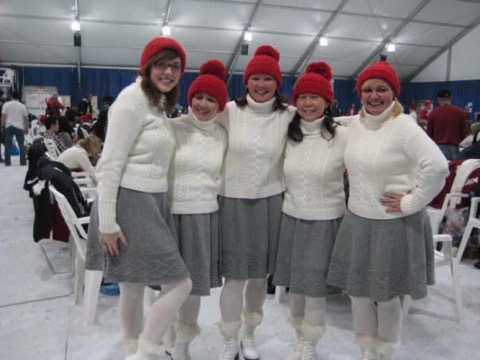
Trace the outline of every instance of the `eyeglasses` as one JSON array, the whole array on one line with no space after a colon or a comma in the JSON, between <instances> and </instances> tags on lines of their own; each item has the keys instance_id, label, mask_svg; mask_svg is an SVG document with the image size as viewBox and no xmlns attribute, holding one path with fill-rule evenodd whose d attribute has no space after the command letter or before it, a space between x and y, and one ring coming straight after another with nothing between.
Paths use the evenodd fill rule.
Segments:
<instances>
[{"instance_id":1,"label":"eyeglasses","mask_svg":"<svg viewBox=\"0 0 480 360\"><path fill-rule=\"evenodd\" d=\"M181 65L177 64L170 64L159 62L157 62L152 65L156 68L156 69L163 72L167 70L169 68L171 69L172 73L176 74L180 73L182 69Z\"/></svg>"}]
</instances>

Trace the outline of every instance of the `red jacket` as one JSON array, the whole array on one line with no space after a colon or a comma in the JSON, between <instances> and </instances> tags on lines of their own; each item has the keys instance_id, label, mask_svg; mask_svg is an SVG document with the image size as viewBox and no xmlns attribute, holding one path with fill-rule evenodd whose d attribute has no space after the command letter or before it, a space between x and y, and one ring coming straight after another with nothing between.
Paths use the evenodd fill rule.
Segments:
<instances>
[{"instance_id":1,"label":"red jacket","mask_svg":"<svg viewBox=\"0 0 480 360\"><path fill-rule=\"evenodd\" d=\"M428 118L427 127L427 134L432 138L434 142L438 144L453 145L458 146L463 139L470 133L469 128L467 115L466 115L465 111L456 106L446 104L432 110Z\"/></svg>"}]
</instances>

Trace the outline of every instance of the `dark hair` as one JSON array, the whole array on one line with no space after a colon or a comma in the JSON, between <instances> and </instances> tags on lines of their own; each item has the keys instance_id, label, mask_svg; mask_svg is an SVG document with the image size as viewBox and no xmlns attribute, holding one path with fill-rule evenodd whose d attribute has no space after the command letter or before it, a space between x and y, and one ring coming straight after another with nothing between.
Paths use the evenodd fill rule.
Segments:
<instances>
[{"instance_id":1,"label":"dark hair","mask_svg":"<svg viewBox=\"0 0 480 360\"><path fill-rule=\"evenodd\" d=\"M44 124L47 130L48 130L54 125L57 123L58 123L58 119L56 117L52 116L47 116L44 121Z\"/></svg>"},{"instance_id":2,"label":"dark hair","mask_svg":"<svg viewBox=\"0 0 480 360\"><path fill-rule=\"evenodd\" d=\"M164 107L166 111L171 111L176 104L180 94L179 83L177 83L173 89L167 93L163 94L159 91L151 81L150 77L152 66L156 61L161 61L173 60L180 57L174 50L166 49L161 51L150 59L147 64L144 71L140 74L141 78L141 87L144 92L149 100L149 104L153 107L157 106L162 107L160 103L161 96L165 94L166 100Z\"/></svg>"},{"instance_id":3,"label":"dark hair","mask_svg":"<svg viewBox=\"0 0 480 360\"><path fill-rule=\"evenodd\" d=\"M336 124L334 121L330 107L327 107L324 112L324 120L321 125L321 134L325 139L330 140L334 138L336 131ZM304 136L301 130L300 125L300 121L301 117L297 111L289 125L288 130L288 138L296 142L302 142Z\"/></svg>"},{"instance_id":4,"label":"dark hair","mask_svg":"<svg viewBox=\"0 0 480 360\"><path fill-rule=\"evenodd\" d=\"M66 116L59 116L58 118L59 128L59 132L65 132L69 134L70 136L71 137L74 131L73 128L68 121Z\"/></svg>"},{"instance_id":5,"label":"dark hair","mask_svg":"<svg viewBox=\"0 0 480 360\"><path fill-rule=\"evenodd\" d=\"M275 99L275 100L272 107L272 111L281 110L281 111L285 110L288 106L288 98L284 95L280 93L277 88L274 95ZM235 102L240 108L244 108L248 104L247 99L248 90L245 95L241 97L236 99Z\"/></svg>"},{"instance_id":6,"label":"dark hair","mask_svg":"<svg viewBox=\"0 0 480 360\"><path fill-rule=\"evenodd\" d=\"M19 91L13 91L12 94L12 98L15 99L19 100L20 99L20 95Z\"/></svg>"}]
</instances>

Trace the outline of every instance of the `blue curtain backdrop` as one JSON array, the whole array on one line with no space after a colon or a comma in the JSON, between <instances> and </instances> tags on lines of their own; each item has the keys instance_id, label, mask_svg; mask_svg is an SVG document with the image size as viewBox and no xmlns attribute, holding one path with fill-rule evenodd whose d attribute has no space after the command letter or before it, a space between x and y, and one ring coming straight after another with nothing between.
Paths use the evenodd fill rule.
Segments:
<instances>
[{"instance_id":1,"label":"blue curtain backdrop","mask_svg":"<svg viewBox=\"0 0 480 360\"><path fill-rule=\"evenodd\" d=\"M109 95L116 97L123 88L135 81L138 71L130 70L85 68L81 70L81 83L78 82L77 68L53 67L17 67L20 91L22 86L56 86L60 94L70 95L72 106L77 106L85 92L90 92L101 100L104 95ZM436 101L436 94L439 89L449 88L453 95L453 103L463 109L468 102L473 102L473 112L480 112L480 80L469 80L467 81L409 83L403 83L400 98L406 109L411 102L429 99ZM355 80L334 80L334 95L338 102L340 109L345 113L353 103L360 109L360 104L355 88ZM233 74L228 82L229 99L234 99L245 94L242 74ZM183 106L187 106L187 97L188 87L199 74L187 72L182 77L180 83L181 92L179 102ZM284 94L291 100L292 94L292 88L296 79L289 76L284 76L280 92Z\"/></svg>"}]
</instances>

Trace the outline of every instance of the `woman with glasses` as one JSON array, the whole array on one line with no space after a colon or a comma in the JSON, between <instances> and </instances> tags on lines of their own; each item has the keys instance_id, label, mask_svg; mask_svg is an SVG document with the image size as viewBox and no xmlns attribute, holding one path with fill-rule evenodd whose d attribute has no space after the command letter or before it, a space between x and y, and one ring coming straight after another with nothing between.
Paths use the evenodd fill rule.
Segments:
<instances>
[{"instance_id":1,"label":"woman with glasses","mask_svg":"<svg viewBox=\"0 0 480 360\"><path fill-rule=\"evenodd\" d=\"M95 258L95 246L100 245L105 255L104 277L106 281L120 283L120 314L126 348L131 354L127 360L169 359L162 341L166 329L172 324L179 309L191 291L192 285L187 268L179 253L174 224L169 205L167 193L168 189L167 174L175 145L175 138L165 114L175 106L179 93L179 81L186 64L186 55L180 44L171 38L158 37L147 43L141 56L140 75L135 82L123 90L112 105L109 114L109 126L101 158L97 167L98 189L98 201L92 213L92 222L89 228L89 242L87 252L87 268L98 269L98 262ZM162 293L151 306L143 325L143 293L146 285L161 286Z\"/></svg>"}]
</instances>

